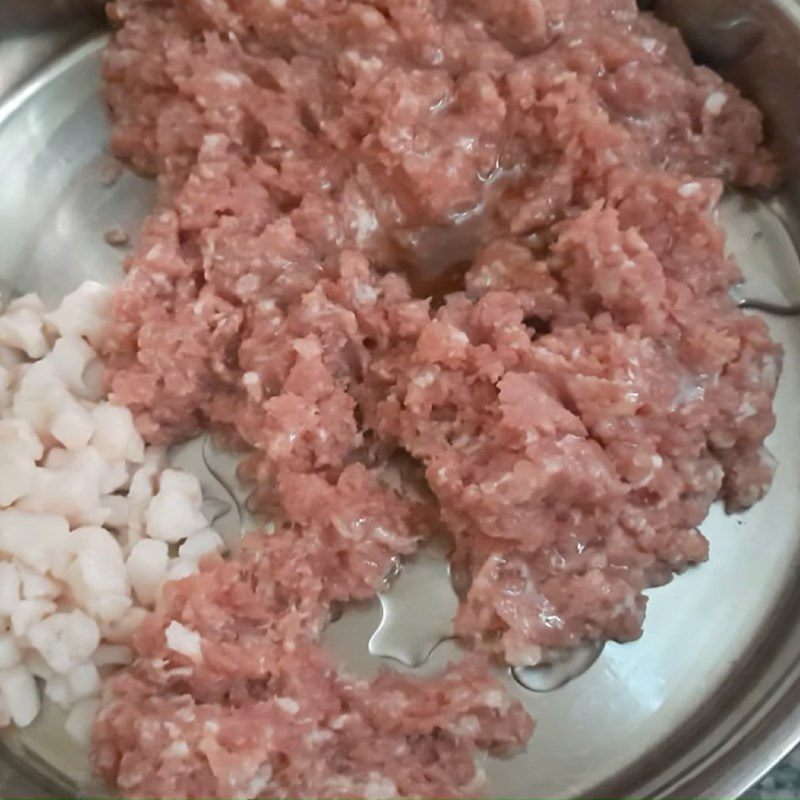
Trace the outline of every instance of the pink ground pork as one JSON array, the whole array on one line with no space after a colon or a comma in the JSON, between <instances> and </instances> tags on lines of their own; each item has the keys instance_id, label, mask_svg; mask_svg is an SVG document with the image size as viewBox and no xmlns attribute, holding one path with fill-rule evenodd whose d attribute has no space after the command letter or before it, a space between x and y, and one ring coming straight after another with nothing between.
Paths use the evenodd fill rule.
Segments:
<instances>
[{"instance_id":1,"label":"pink ground pork","mask_svg":"<svg viewBox=\"0 0 800 800\"><path fill-rule=\"evenodd\" d=\"M159 205L147 220L115 305L115 325L106 347L111 396L134 410L140 430L150 441L172 441L208 429L245 453L241 475L254 483L257 505L276 522L274 534L253 533L232 560L208 559L200 574L172 584L137 636L138 660L117 678L95 728L94 764L127 797L457 797L481 794L483 778L474 758L479 751L506 752L527 742L533 723L492 677L487 663L533 664L587 640L638 638L645 613L644 590L707 558L708 544L697 528L717 498L732 512L753 505L769 487L773 465L762 444L774 425L772 406L781 357L763 322L738 310L728 292L740 277L714 213L724 185L767 188L777 179L756 108L708 69L694 66L678 34L623 0L118 0L109 7L117 29L103 64L116 153L159 179ZM395 562L442 528L450 534L460 606L455 633L477 653L435 679L417 681L387 673L370 685L340 675L317 641L333 603L372 597ZM174 625L193 645L182 655L166 644Z\"/></svg>"}]
</instances>

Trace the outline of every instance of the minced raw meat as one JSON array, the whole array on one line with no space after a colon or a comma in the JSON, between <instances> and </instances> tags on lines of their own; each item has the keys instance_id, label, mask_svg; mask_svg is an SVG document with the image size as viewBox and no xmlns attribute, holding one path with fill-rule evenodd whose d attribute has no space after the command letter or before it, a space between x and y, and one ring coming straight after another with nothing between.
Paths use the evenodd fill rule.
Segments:
<instances>
[{"instance_id":1,"label":"minced raw meat","mask_svg":"<svg viewBox=\"0 0 800 800\"><path fill-rule=\"evenodd\" d=\"M695 66L676 32L637 10L634 0L380 0L118 0L109 7L117 29L103 64L115 154L159 176L159 205L146 222L115 305L115 323L106 345L111 397L131 407L146 439L161 443L209 429L245 453L242 476L254 483L254 504L275 520L275 534L254 536L233 562L207 561L203 573L172 585L139 636L139 660L117 682L96 729L95 762L111 782L135 796L460 796L480 790L473 753L525 742L531 725L472 660L427 683L386 676L370 687L337 675L315 641L332 604L374 595L396 562L442 525L452 535L455 582L462 598L454 631L474 648L511 665L533 664L588 639L631 640L641 635L646 589L708 556L699 525L717 498L732 512L755 503L769 487L773 465L762 444L774 425L772 405L781 356L761 320L741 313L728 293L739 277L714 211L724 185L768 188L777 178L757 109L711 71ZM326 715L354 708L358 724L338 730ZM391 698L401 694L409 707L392 715ZM168 649L171 635L193 658ZM297 706L297 721L288 726L285 708Z\"/></svg>"}]
</instances>

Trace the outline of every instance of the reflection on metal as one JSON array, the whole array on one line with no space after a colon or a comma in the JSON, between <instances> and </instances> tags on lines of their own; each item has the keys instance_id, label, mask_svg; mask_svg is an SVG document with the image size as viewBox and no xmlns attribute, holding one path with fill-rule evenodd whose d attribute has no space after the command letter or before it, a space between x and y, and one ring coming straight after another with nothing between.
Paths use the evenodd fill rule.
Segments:
<instances>
[{"instance_id":1,"label":"reflection on metal","mask_svg":"<svg viewBox=\"0 0 800 800\"><path fill-rule=\"evenodd\" d=\"M756 11L744 8L742 3L733 3L729 0L651 0L645 5L657 15L666 21L681 27L695 59L717 68L731 62L740 60L748 55L764 37L766 30Z\"/></svg>"},{"instance_id":2,"label":"reflection on metal","mask_svg":"<svg viewBox=\"0 0 800 800\"><path fill-rule=\"evenodd\" d=\"M513 667L510 671L512 676L517 683L524 688L536 692L551 692L563 686L586 672L597 660L602 652L605 642L601 641L583 643L571 651L559 653L551 662L527 667Z\"/></svg>"},{"instance_id":3,"label":"reflection on metal","mask_svg":"<svg viewBox=\"0 0 800 800\"><path fill-rule=\"evenodd\" d=\"M201 484L204 500L203 511L229 547L233 547L245 531L257 527L258 523L251 515L247 508L247 499L251 489L239 480L236 471L241 456L219 448L210 435L201 435L170 449L170 464L176 468L183 469L197 476Z\"/></svg>"},{"instance_id":4,"label":"reflection on metal","mask_svg":"<svg viewBox=\"0 0 800 800\"><path fill-rule=\"evenodd\" d=\"M396 575L389 590L379 595L382 611L382 620L369 641L368 649L371 655L392 659L410 667L418 667L425 663L436 646L452 636L452 621L458 607L458 600L451 583L445 543L433 539L412 559L405 563Z\"/></svg>"}]
</instances>

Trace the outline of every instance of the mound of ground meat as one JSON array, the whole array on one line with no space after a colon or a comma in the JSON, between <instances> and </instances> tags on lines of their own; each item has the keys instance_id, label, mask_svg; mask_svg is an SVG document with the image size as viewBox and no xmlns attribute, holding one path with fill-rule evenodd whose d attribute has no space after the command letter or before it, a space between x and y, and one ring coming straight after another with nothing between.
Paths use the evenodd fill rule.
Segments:
<instances>
[{"instance_id":1,"label":"mound of ground meat","mask_svg":"<svg viewBox=\"0 0 800 800\"><path fill-rule=\"evenodd\" d=\"M631 640L641 634L646 589L707 558L707 543L697 528L718 497L730 511L750 506L767 490L773 469L762 443L773 427L772 403L781 357L762 322L739 311L728 294L740 273L726 253L714 210L724 185L770 186L777 168L763 147L760 112L711 71L694 66L678 35L625 0L118 0L110 6L117 28L103 67L116 154L159 176L160 193L115 303L115 324L105 348L112 398L130 406L146 439L165 442L209 429L246 453L241 473L254 483L254 503L276 521L274 534L254 534L231 563L208 560L201 575L174 584L139 634L139 660L118 681L96 728L95 763L126 794L153 796L462 796L481 790L472 755L525 742L531 726L477 662L467 661L430 683L385 676L369 687L337 675L315 642L332 604L374 595L395 563L438 528L450 532L460 606L454 630L477 650L512 665L534 664L587 639ZM177 663L168 631L193 644ZM351 727L333 724L342 714L356 717Z\"/></svg>"}]
</instances>

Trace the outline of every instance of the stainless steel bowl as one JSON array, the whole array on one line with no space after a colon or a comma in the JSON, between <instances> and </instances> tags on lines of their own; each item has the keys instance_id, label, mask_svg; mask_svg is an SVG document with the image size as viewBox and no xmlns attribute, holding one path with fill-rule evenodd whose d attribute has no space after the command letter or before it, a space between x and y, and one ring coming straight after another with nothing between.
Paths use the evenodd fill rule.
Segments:
<instances>
[{"instance_id":1,"label":"stainless steel bowl","mask_svg":"<svg viewBox=\"0 0 800 800\"><path fill-rule=\"evenodd\" d=\"M703 527L712 544L711 562L652 592L644 638L630 645L609 645L586 673L553 693L535 694L514 688L540 723L530 751L510 761L489 764L492 795L511 797L736 797L800 741L800 402L800 317L769 315L772 333L786 347L786 365L777 400L778 428L769 444L780 463L772 493L751 512L731 519L715 507ZM119 280L121 254L103 241L103 231L119 223L133 232L152 201L152 185L128 172L111 186L103 180L106 128L98 70L104 34L93 0L0 0L0 286L15 291L35 290L53 302L86 276L111 282ZM772 198L726 197L720 213L747 276L744 295L795 312L800 294L800 0L652 0L644 4L681 29L699 59L726 75L759 103L767 115L770 137L787 166L784 188ZM0 738L0 797L97 796L102 789L92 782L83 754L63 740L57 712L50 708L29 730L4 732ZM335 645L351 667L369 675L380 665L367 654L366 641L381 617L376 604L342 618ZM435 650L434 666L449 655L445 645Z\"/></svg>"}]
</instances>

